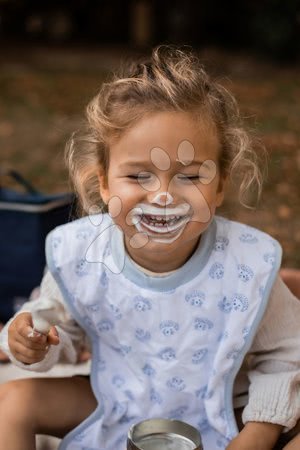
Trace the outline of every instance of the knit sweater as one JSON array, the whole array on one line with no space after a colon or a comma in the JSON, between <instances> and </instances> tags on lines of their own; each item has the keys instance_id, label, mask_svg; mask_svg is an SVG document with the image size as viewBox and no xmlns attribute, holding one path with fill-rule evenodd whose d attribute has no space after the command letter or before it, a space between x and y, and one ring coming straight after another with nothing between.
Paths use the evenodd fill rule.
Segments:
<instances>
[{"instance_id":1,"label":"knit sweater","mask_svg":"<svg viewBox=\"0 0 300 450\"><path fill-rule=\"evenodd\" d=\"M300 377L300 301L294 297L282 280L277 276L270 296L267 308L251 347L235 380L233 404L235 408L244 407L243 422L256 421L275 423L283 425L286 431L292 428L300 416L300 391L299 387ZM38 363L27 365L21 363L14 358L9 349L8 342L8 329L13 317L6 325L0 335L0 346L17 366L32 371L42 372L48 370L60 360L75 364L78 350L86 339L85 333L73 319L54 279L48 271L44 277L41 284L40 296L51 300L54 308L61 312L62 305L65 311L65 317L57 327L61 343L57 346L51 346L44 360ZM25 312L31 312L35 300L26 303L18 313ZM161 276L166 274L155 274Z\"/></svg>"}]
</instances>

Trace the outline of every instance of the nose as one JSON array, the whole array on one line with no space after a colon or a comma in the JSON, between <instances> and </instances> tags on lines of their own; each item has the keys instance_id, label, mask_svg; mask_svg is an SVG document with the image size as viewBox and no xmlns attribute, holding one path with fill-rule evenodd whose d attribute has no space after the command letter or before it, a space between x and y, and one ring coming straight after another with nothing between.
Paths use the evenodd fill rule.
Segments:
<instances>
[{"instance_id":1,"label":"nose","mask_svg":"<svg viewBox=\"0 0 300 450\"><path fill-rule=\"evenodd\" d=\"M173 197L172 196L169 192L160 192L156 194L150 202L151 203L157 204L160 206L167 206L173 203L174 201Z\"/></svg>"}]
</instances>

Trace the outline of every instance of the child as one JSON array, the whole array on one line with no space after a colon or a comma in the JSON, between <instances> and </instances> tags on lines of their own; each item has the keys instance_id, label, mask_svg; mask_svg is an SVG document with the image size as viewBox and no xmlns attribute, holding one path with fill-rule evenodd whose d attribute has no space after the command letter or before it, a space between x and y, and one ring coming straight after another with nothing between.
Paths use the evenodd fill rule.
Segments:
<instances>
[{"instance_id":1,"label":"child","mask_svg":"<svg viewBox=\"0 0 300 450\"><path fill-rule=\"evenodd\" d=\"M40 302L52 303L52 316L59 312L60 323L45 336L33 331L32 315L33 305L29 304L2 330L2 346L15 363L30 370L47 371L62 355L74 362L84 331L89 337L92 348L91 389L87 377L21 380L2 386L0 392L0 433L2 445L6 450L33 450L35 432L65 437L60 448L70 450L80 449L125 450L127 431L132 424L151 417L175 418L186 421L200 430L205 450L228 449L272 449L280 434L293 428L300 415L299 389L300 369L299 337L300 305L277 275L282 254L278 243L268 235L250 227L215 216L215 211L222 204L226 180L240 174L240 193L242 198L256 185L260 191L261 177L248 136L240 125L235 101L227 91L206 74L196 57L189 53L167 47L158 47L149 62L134 65L126 74L106 84L87 109L88 122L84 132L73 136L66 152L71 175L83 207L88 216L54 230L47 239L47 258L49 270L42 281ZM234 413L242 408L244 426L239 434ZM101 203L109 213L92 214ZM299 448L291 443L285 449Z\"/></svg>"}]
</instances>

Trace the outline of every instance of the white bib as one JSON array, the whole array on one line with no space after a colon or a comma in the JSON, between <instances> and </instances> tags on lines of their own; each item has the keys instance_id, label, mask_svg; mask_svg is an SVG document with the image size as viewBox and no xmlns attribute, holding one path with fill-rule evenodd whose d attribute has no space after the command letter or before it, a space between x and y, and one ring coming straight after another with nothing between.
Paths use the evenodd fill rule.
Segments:
<instances>
[{"instance_id":1,"label":"white bib","mask_svg":"<svg viewBox=\"0 0 300 450\"><path fill-rule=\"evenodd\" d=\"M203 234L198 247L187 263L175 272L164 277L151 277L140 271L125 254L122 232L115 226L108 215L98 216L98 226L87 217L55 229L47 238L47 254L48 264L74 317L90 336L93 352L91 375L92 388L99 402L97 410L66 437L59 449L74 450L125 450L127 433L132 424L153 417L174 418L188 422L200 431L205 450L225 449L229 442L237 433L232 404L232 395L234 379L251 344L266 307L268 298L280 264L281 252L279 244L269 236L253 228L217 217Z\"/></svg>"}]
</instances>

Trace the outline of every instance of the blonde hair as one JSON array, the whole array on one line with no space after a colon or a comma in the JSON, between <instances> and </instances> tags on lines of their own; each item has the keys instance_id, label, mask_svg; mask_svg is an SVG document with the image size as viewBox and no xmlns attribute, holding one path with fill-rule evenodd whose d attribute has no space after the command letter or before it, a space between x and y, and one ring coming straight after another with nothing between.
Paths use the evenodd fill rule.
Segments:
<instances>
[{"instance_id":1,"label":"blonde hair","mask_svg":"<svg viewBox=\"0 0 300 450\"><path fill-rule=\"evenodd\" d=\"M257 200L261 192L263 176L259 166L259 155L254 151L251 138L242 125L236 100L223 86L208 75L197 57L191 50L175 48L170 46L159 46L154 50L150 59L132 64L109 82L103 84L100 91L87 106L86 123L81 130L73 134L66 147L66 159L72 181L80 199L83 212L87 213L93 205L104 205L100 197L98 175L100 167L106 173L109 163L109 147L111 142L119 137L148 113L175 111L193 113L196 117L204 117L212 120L216 127L221 146L221 151L219 163L221 173L228 175L239 183L239 199L243 205L248 206L246 199L248 192L255 191Z\"/></svg>"}]
</instances>

